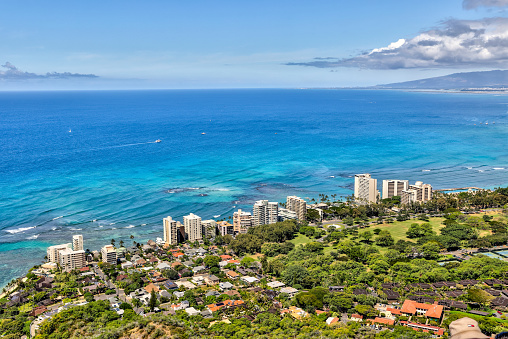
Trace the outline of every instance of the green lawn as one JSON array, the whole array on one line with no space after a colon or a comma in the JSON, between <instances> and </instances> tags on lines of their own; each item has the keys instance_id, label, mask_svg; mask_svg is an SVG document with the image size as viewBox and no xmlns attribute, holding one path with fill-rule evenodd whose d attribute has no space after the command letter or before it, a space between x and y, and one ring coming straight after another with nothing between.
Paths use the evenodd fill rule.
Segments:
<instances>
[{"instance_id":1,"label":"green lawn","mask_svg":"<svg viewBox=\"0 0 508 339\"><path fill-rule=\"evenodd\" d=\"M374 225L364 230L358 232L361 233L368 230L372 232L375 229L385 230L389 231L396 243L399 240L408 240L413 241L406 237L406 233L412 223L422 224L426 221L412 219L411 220L403 221L402 222L396 221L390 224L384 224ZM443 222L444 218L440 217L430 218L429 222L435 232L439 235L440 233L440 229L444 227Z\"/></svg>"},{"instance_id":2,"label":"green lawn","mask_svg":"<svg viewBox=\"0 0 508 339\"><path fill-rule=\"evenodd\" d=\"M297 246L300 244L306 244L314 241L316 240L311 239L306 236L302 234L298 233L298 236L290 241L291 242Z\"/></svg>"},{"instance_id":3,"label":"green lawn","mask_svg":"<svg viewBox=\"0 0 508 339\"><path fill-rule=\"evenodd\" d=\"M450 315L455 314L457 314L461 316L462 317L468 317L478 321L479 320L485 317L477 315L476 315L469 313L458 311L449 311L449 313ZM502 324L500 325L506 328L508 324L508 320L506 319L502 319L494 317L487 317L490 319L498 322Z\"/></svg>"}]
</instances>

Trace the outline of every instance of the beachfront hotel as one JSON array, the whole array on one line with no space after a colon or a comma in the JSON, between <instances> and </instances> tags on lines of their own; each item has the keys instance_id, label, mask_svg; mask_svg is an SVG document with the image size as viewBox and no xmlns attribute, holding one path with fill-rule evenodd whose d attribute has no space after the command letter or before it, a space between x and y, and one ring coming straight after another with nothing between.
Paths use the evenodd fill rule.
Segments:
<instances>
[{"instance_id":1,"label":"beachfront hotel","mask_svg":"<svg viewBox=\"0 0 508 339\"><path fill-rule=\"evenodd\" d=\"M307 209L306 202L305 200L299 197L293 196L288 196L286 202L286 208L290 211L292 211L296 213L298 221L299 220L305 220L305 214L307 213Z\"/></svg>"},{"instance_id":2,"label":"beachfront hotel","mask_svg":"<svg viewBox=\"0 0 508 339\"><path fill-rule=\"evenodd\" d=\"M393 197L394 196L401 196L403 191L408 189L409 184L409 180L383 180L382 191L382 198L384 199L388 199Z\"/></svg>"},{"instance_id":3,"label":"beachfront hotel","mask_svg":"<svg viewBox=\"0 0 508 339\"><path fill-rule=\"evenodd\" d=\"M238 211L234 212L233 217L233 230L234 234L247 233L247 229L253 226L253 220L252 216L250 212L246 212L239 209Z\"/></svg>"},{"instance_id":4,"label":"beachfront hotel","mask_svg":"<svg viewBox=\"0 0 508 339\"><path fill-rule=\"evenodd\" d=\"M166 245L176 245L178 242L178 238L177 231L178 233L177 225L177 221L173 220L171 216L166 217L168 218L163 218L163 240Z\"/></svg>"},{"instance_id":5,"label":"beachfront hotel","mask_svg":"<svg viewBox=\"0 0 508 339\"><path fill-rule=\"evenodd\" d=\"M114 265L118 264L117 263L117 253L113 245L107 245L103 247L102 246L101 252L102 258L102 262L107 263Z\"/></svg>"},{"instance_id":6,"label":"beachfront hotel","mask_svg":"<svg viewBox=\"0 0 508 339\"><path fill-rule=\"evenodd\" d=\"M373 179L370 174L367 173L363 174L359 174L355 175L354 195L355 199L359 202L367 202L374 203L378 202L379 192L377 189L377 179Z\"/></svg>"},{"instance_id":7,"label":"beachfront hotel","mask_svg":"<svg viewBox=\"0 0 508 339\"><path fill-rule=\"evenodd\" d=\"M267 200L260 200L256 201L253 207L253 226L256 226L276 223L278 220L278 202L270 202Z\"/></svg>"},{"instance_id":8,"label":"beachfront hotel","mask_svg":"<svg viewBox=\"0 0 508 339\"><path fill-rule=\"evenodd\" d=\"M202 234L201 217L198 216L192 213L188 215L183 217L185 233L186 236L189 241L193 242L197 240L202 240Z\"/></svg>"},{"instance_id":9,"label":"beachfront hotel","mask_svg":"<svg viewBox=\"0 0 508 339\"><path fill-rule=\"evenodd\" d=\"M401 203L406 205L415 202L423 202L431 200L432 196L432 186L429 184L424 184L420 181L418 181L413 185L409 185L409 189L402 191L401 198Z\"/></svg>"}]
</instances>

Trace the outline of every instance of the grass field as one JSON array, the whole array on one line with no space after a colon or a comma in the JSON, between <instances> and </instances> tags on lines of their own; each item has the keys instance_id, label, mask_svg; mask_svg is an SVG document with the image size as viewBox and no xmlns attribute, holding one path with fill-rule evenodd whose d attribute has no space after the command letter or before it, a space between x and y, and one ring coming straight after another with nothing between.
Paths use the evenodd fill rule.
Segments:
<instances>
[{"instance_id":1,"label":"grass field","mask_svg":"<svg viewBox=\"0 0 508 339\"><path fill-rule=\"evenodd\" d=\"M396 221L390 224L382 224L371 226L367 229L358 233L361 233L368 230L372 232L375 229L385 230L389 231L396 243L399 240L411 240L406 237L406 233L408 230L411 224L415 223L422 224L426 221L411 219L411 220L401 221L402 222ZM430 218L429 222L435 232L439 235L440 233L440 229L444 227L443 222L444 218L440 217Z\"/></svg>"},{"instance_id":2,"label":"grass field","mask_svg":"<svg viewBox=\"0 0 508 339\"><path fill-rule=\"evenodd\" d=\"M300 244L306 244L314 241L316 240L311 239L304 235L299 233L297 237L289 241L296 245L297 246Z\"/></svg>"}]
</instances>

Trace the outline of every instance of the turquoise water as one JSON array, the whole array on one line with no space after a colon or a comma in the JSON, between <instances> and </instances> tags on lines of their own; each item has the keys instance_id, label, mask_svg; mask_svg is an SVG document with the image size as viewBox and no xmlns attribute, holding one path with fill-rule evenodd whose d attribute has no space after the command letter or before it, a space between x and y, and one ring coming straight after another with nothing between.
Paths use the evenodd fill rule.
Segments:
<instances>
[{"instance_id":1,"label":"turquoise water","mask_svg":"<svg viewBox=\"0 0 508 339\"><path fill-rule=\"evenodd\" d=\"M446 188L470 186L491 187L508 184L508 98L504 96L386 91L329 90L189 90L172 91L2 92L0 98L0 286L43 259L46 246L70 241L73 234L83 234L86 248L97 249L115 239L131 245L130 234L138 241L162 236L162 218L169 215L179 219L189 211L209 219L215 215L228 216L237 208L250 210L253 202L261 198L283 201L287 195L318 198L318 193L352 195L353 174L370 172L377 180L398 178L428 182L436 188Z\"/></svg>"}]
</instances>

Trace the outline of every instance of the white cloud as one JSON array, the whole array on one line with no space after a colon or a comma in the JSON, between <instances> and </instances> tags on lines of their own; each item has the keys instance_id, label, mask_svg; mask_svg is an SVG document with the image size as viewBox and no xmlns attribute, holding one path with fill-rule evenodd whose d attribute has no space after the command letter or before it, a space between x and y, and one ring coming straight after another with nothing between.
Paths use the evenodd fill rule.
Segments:
<instances>
[{"instance_id":1,"label":"white cloud","mask_svg":"<svg viewBox=\"0 0 508 339\"><path fill-rule=\"evenodd\" d=\"M463 8L466 9L474 9L480 7L504 7L508 6L508 0L463 0Z\"/></svg>"},{"instance_id":2,"label":"white cloud","mask_svg":"<svg viewBox=\"0 0 508 339\"><path fill-rule=\"evenodd\" d=\"M310 62L296 63L287 63L291 65L312 66L321 68L340 67L354 67L368 69L458 68L479 67L508 67L508 18L487 18L482 20L450 20L443 23L440 27L423 32L412 39L401 39L384 47L376 48L369 52L350 58L332 60L317 58Z\"/></svg>"}]
</instances>

